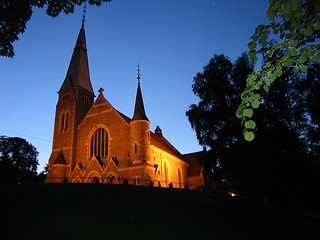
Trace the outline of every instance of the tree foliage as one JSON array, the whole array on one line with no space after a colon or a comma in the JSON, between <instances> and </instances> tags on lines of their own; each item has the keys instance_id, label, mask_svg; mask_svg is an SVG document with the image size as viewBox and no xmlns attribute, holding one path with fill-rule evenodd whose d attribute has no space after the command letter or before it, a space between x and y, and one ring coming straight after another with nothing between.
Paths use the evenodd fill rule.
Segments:
<instances>
[{"instance_id":1,"label":"tree foliage","mask_svg":"<svg viewBox=\"0 0 320 240\"><path fill-rule=\"evenodd\" d=\"M37 159L38 153L35 147L33 146L24 139L16 137L12 137L0 136L0 181L3 182L15 182L13 183L28 181L32 178L36 177L37 173L36 171L39 164Z\"/></svg>"},{"instance_id":2,"label":"tree foliage","mask_svg":"<svg viewBox=\"0 0 320 240\"><path fill-rule=\"evenodd\" d=\"M259 25L256 29L254 35L251 36L251 41L248 45L250 50L249 54L251 62L256 63L258 59L258 54L262 51L268 55L268 61L264 62L262 68L248 75L246 82L246 87L241 96L242 101L236 112L237 117L241 119L241 122L244 127L243 135L247 141L252 141L254 138L253 130L256 126L252 119L253 114L255 109L259 108L261 101L261 91L269 92L270 86L282 75L286 68L292 68L294 73L303 72L307 72L308 68L308 64L320 61L320 45L318 40L320 35L320 2L316 0L269 0L269 6L267 10L267 15L271 22L269 25ZM270 44L269 36L271 35L280 40L278 44Z\"/></svg>"},{"instance_id":3,"label":"tree foliage","mask_svg":"<svg viewBox=\"0 0 320 240\"><path fill-rule=\"evenodd\" d=\"M94 5L99 6L104 2L109 2L112 0L58 0L60 1L52 0L1 0L0 3L0 56L14 57L14 53L13 42L19 39L19 34L24 33L26 27L26 23L31 19L32 13L34 7L43 8L45 7L47 15L54 17L58 16L62 12L66 14L74 13L75 6L80 5L84 2L88 2L90 5Z\"/></svg>"},{"instance_id":4,"label":"tree foliage","mask_svg":"<svg viewBox=\"0 0 320 240\"><path fill-rule=\"evenodd\" d=\"M198 74L194 77L192 86L194 94L200 98L199 104L192 104L186 114L190 122L192 127L195 131L200 144L215 150L213 158L217 161L223 157L224 153L224 149L231 145L239 139L240 126L237 119L234 114L239 103L239 95L245 84L246 76L253 71L253 65L250 63L247 55L244 54L233 63L225 55L215 55L203 69L203 72ZM209 165L214 167L216 162L211 162Z\"/></svg>"},{"instance_id":5,"label":"tree foliage","mask_svg":"<svg viewBox=\"0 0 320 240\"><path fill-rule=\"evenodd\" d=\"M312 201L320 201L310 195L310 189L319 187L320 152L319 123L319 104L320 64L312 64L308 66L308 72L296 73L290 68L286 68L278 79L273 85L273 94L263 92L254 98L259 100L260 107L254 110L259 113L245 123L248 129L258 128L259 133L254 141L250 143L244 140L241 131L241 127L234 113L240 98L241 92L246 83L246 77L254 70L248 56L244 54L233 63L226 57L222 55L215 55L208 65L203 68L203 72L197 74L193 81L193 91L200 99L198 104L193 104L186 113L201 145L210 147L207 157L201 157L206 168L214 169L214 177L217 182L224 180L233 190L258 202L291 210L297 217L299 212L299 205L303 199L305 207ZM265 61L269 60L265 52Z\"/></svg>"}]
</instances>

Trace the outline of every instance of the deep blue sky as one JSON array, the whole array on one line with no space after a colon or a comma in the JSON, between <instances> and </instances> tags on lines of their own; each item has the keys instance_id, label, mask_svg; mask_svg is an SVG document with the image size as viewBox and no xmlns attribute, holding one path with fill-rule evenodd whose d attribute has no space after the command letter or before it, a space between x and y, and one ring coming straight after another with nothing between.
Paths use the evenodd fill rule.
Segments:
<instances>
[{"instance_id":1,"label":"deep blue sky","mask_svg":"<svg viewBox=\"0 0 320 240\"><path fill-rule=\"evenodd\" d=\"M104 4L100 7L88 6L85 25L91 80L96 96L99 88L103 86L106 99L118 110L132 118L137 84L137 64L140 63L141 75L141 86L146 112L151 124L152 132L158 124L162 129L164 135L182 154L201 150L195 135L185 114L191 104L199 102L192 92L192 81L197 72L201 72L203 68L215 54L225 54L233 61L248 49L247 44L256 26L268 22L265 12L268 4L268 0L114 0L110 3ZM82 8L78 7L73 15L62 14L55 18L48 17L43 9L35 9L26 31L14 45L16 55L13 59L0 57L0 79L1 83L0 94L0 135L18 136L26 139L36 147L39 152L39 172L47 162L51 152L55 110L58 97L57 93L65 77L77 36L81 26Z\"/></svg>"}]
</instances>

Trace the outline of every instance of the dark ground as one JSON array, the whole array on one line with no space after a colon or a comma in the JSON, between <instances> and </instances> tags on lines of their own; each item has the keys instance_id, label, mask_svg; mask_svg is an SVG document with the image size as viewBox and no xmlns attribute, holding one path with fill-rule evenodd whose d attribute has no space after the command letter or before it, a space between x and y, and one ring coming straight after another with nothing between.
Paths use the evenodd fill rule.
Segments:
<instances>
[{"instance_id":1,"label":"dark ground","mask_svg":"<svg viewBox=\"0 0 320 240\"><path fill-rule=\"evenodd\" d=\"M86 240L149 239L153 240L160 239L247 239L319 239L318 230L320 226L319 222L305 221L301 223L295 223L286 217L265 209L251 208L242 200L217 194L187 190L173 189L165 189L119 185L93 184L22 184L20 185L0 185L1 193L0 197L1 223L0 239L51 239Z\"/></svg>"}]
</instances>

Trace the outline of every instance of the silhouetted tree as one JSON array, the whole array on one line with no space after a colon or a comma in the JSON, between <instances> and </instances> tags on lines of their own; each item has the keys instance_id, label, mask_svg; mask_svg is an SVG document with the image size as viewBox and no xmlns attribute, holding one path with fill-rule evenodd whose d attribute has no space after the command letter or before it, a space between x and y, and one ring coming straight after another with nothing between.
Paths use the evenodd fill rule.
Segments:
<instances>
[{"instance_id":1,"label":"silhouetted tree","mask_svg":"<svg viewBox=\"0 0 320 240\"><path fill-rule=\"evenodd\" d=\"M40 172L37 176L37 182L42 183L44 183L46 179L48 172L48 164L47 164L43 167L43 171Z\"/></svg>"},{"instance_id":2,"label":"silhouetted tree","mask_svg":"<svg viewBox=\"0 0 320 240\"><path fill-rule=\"evenodd\" d=\"M240 133L240 125L236 118L234 111L237 105L246 77L253 69L246 55L241 56L233 65L226 57L217 54L204 69L203 73L198 73L193 82L193 91L200 99L199 104L193 104L186 113L193 128L196 132L200 144L210 147L210 155L205 166L211 166L215 171L216 178L223 179L239 192L248 196L250 200L292 211L298 218L301 199L306 203L311 195L304 190L303 185L318 179L311 169L319 169L318 154L319 140L312 139L312 135L317 135L318 125L310 109L319 109L319 102L314 101L314 85L318 84L319 69L314 66L309 68L311 73L294 74L291 69L286 69L278 80L273 86L273 94L262 93L257 99L261 102L261 107L255 111L260 113L255 115L252 125L248 124L246 128L256 128L255 123L259 123L257 129L259 134L252 143L245 141ZM312 78L309 82L305 78Z\"/></svg>"},{"instance_id":3,"label":"silhouetted tree","mask_svg":"<svg viewBox=\"0 0 320 240\"><path fill-rule=\"evenodd\" d=\"M215 169L216 161L225 157L225 150L229 148L233 143L238 141L240 137L240 125L234 113L239 102L239 96L241 89L245 84L246 76L253 71L253 65L249 63L248 56L244 54L233 64L225 55L215 55L203 69L203 72L198 74L194 77L192 86L194 94L200 98L199 104L192 104L186 114L191 124L197 135L199 142L202 146L207 146L215 150L210 155L213 160L210 165Z\"/></svg>"},{"instance_id":4,"label":"silhouetted tree","mask_svg":"<svg viewBox=\"0 0 320 240\"><path fill-rule=\"evenodd\" d=\"M102 2L109 2L112 0L62 0L58 1L54 0L0 0L0 56L14 57L14 51L12 43L19 39L18 35L24 32L26 28L26 24L30 19L32 15L33 7L41 8L46 7L46 12L48 16L54 17L58 16L62 11L66 14L73 13L76 5L80 5L84 2L88 2L91 6L92 5L100 6Z\"/></svg>"},{"instance_id":5,"label":"silhouetted tree","mask_svg":"<svg viewBox=\"0 0 320 240\"><path fill-rule=\"evenodd\" d=\"M38 153L35 147L33 146L24 139L16 137L12 137L0 136L0 182L4 183L9 182L13 183L26 182L34 181L37 175L36 169L39 164L37 159Z\"/></svg>"},{"instance_id":6,"label":"silhouetted tree","mask_svg":"<svg viewBox=\"0 0 320 240\"><path fill-rule=\"evenodd\" d=\"M301 87L304 92L305 99L306 103L306 108L307 110L310 114L310 120L312 124L313 128L310 128L310 137L312 140L312 142L316 142L319 143L320 139L320 133L319 129L320 123L320 113L319 109L320 97L320 64L316 63L309 66L307 73L306 81L305 81L301 83Z\"/></svg>"}]
</instances>

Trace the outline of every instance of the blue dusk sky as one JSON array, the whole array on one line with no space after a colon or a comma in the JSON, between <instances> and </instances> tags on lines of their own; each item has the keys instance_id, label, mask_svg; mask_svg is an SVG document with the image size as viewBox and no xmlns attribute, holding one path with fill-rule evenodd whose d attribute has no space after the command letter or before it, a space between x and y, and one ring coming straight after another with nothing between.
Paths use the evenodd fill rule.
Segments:
<instances>
[{"instance_id":1,"label":"blue dusk sky","mask_svg":"<svg viewBox=\"0 0 320 240\"><path fill-rule=\"evenodd\" d=\"M202 150L185 114L191 104L199 102L192 92L192 81L197 72L201 72L203 68L215 54L224 54L234 61L244 52L248 50L247 44L257 25L269 22L265 13L269 0L114 0L99 7L87 5L85 27L91 80L96 96L100 87L104 88L104 96L116 109L129 117L133 117L137 80L137 66L139 61L141 72L141 86L146 112L151 124L152 131L159 125L165 137L183 154ZM77 7L74 14L67 15L62 14L55 18L47 16L44 9L35 8L26 30L14 44L16 57L12 58L0 57L0 77L1 81L0 96L0 135L23 137L39 150L39 172L43 169L51 154L55 111L58 96L57 92L64 80L73 50L82 22L82 7Z\"/></svg>"}]
</instances>

